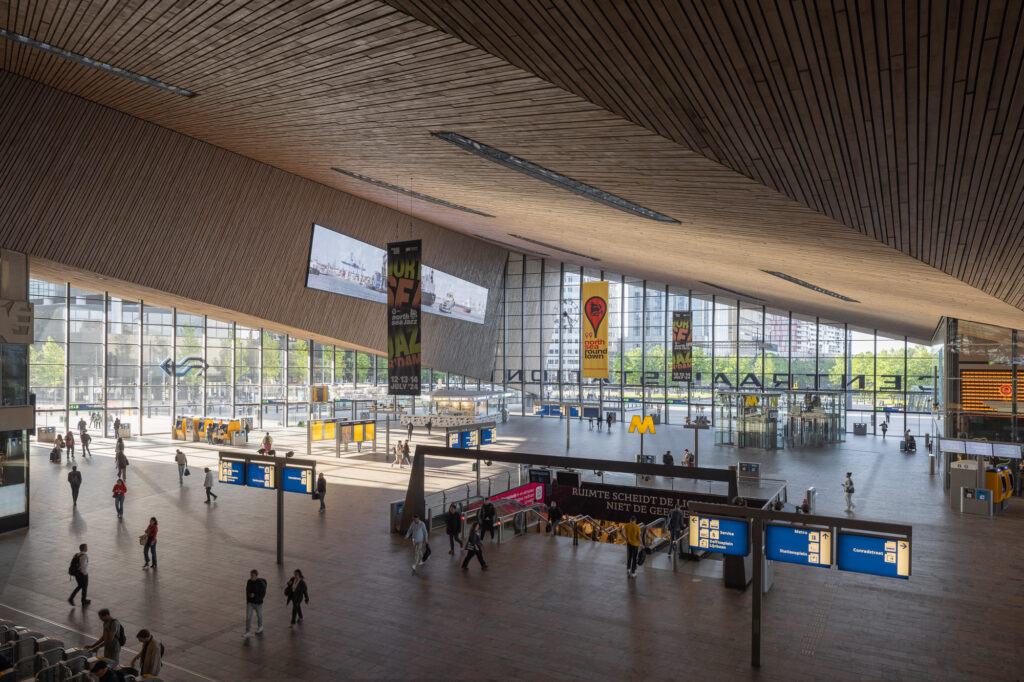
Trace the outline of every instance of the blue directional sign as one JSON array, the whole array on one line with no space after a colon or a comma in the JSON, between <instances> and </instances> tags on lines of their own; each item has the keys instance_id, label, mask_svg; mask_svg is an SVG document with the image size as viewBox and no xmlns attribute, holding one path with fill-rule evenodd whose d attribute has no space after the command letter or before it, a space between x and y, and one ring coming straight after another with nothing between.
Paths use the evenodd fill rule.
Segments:
<instances>
[{"instance_id":1,"label":"blue directional sign","mask_svg":"<svg viewBox=\"0 0 1024 682\"><path fill-rule=\"evenodd\" d=\"M249 462L247 466L247 485L260 488L275 489L274 472L274 464L268 464L256 462Z\"/></svg>"},{"instance_id":2,"label":"blue directional sign","mask_svg":"<svg viewBox=\"0 0 1024 682\"><path fill-rule=\"evenodd\" d=\"M766 557L770 560L828 568L832 566L832 530L817 530L805 528L769 524L766 528Z\"/></svg>"},{"instance_id":3,"label":"blue directional sign","mask_svg":"<svg viewBox=\"0 0 1024 682\"><path fill-rule=\"evenodd\" d=\"M720 553L741 556L746 556L749 552L749 525L747 521L715 518L690 514L689 541L691 548Z\"/></svg>"},{"instance_id":4,"label":"blue directional sign","mask_svg":"<svg viewBox=\"0 0 1024 682\"><path fill-rule=\"evenodd\" d=\"M462 448L475 448L479 443L479 433L476 429L462 432Z\"/></svg>"},{"instance_id":5,"label":"blue directional sign","mask_svg":"<svg viewBox=\"0 0 1024 682\"><path fill-rule=\"evenodd\" d=\"M494 429L488 429L480 429L480 443L483 445L493 444L494 440Z\"/></svg>"},{"instance_id":6,"label":"blue directional sign","mask_svg":"<svg viewBox=\"0 0 1024 682\"><path fill-rule=\"evenodd\" d=\"M314 474L313 469L285 467L283 475L283 491L290 492L309 494L313 493L314 481Z\"/></svg>"},{"instance_id":7,"label":"blue directional sign","mask_svg":"<svg viewBox=\"0 0 1024 682\"><path fill-rule=\"evenodd\" d=\"M448 432L448 447L453 448L462 448L461 437L461 432L456 431Z\"/></svg>"},{"instance_id":8,"label":"blue directional sign","mask_svg":"<svg viewBox=\"0 0 1024 682\"><path fill-rule=\"evenodd\" d=\"M245 461L220 460L218 470L218 479L221 483L237 485L245 485Z\"/></svg>"},{"instance_id":9,"label":"blue directional sign","mask_svg":"<svg viewBox=\"0 0 1024 682\"><path fill-rule=\"evenodd\" d=\"M860 535L840 532L837 538L837 563L840 570L906 579L910 576L910 541L906 539L891 539L880 537Z\"/></svg>"}]
</instances>

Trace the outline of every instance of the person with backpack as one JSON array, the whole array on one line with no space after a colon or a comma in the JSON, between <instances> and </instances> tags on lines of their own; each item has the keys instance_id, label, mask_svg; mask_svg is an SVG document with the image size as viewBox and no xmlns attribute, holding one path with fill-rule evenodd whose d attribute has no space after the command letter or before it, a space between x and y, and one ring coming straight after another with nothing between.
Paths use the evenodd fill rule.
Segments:
<instances>
[{"instance_id":1,"label":"person with backpack","mask_svg":"<svg viewBox=\"0 0 1024 682\"><path fill-rule=\"evenodd\" d=\"M463 570L468 570L468 566L471 559L475 556L480 564L482 570L487 570L488 566L485 561L482 554L482 539L479 530L479 525L475 520L471 525L469 534L466 541L464 548L467 552L461 566Z\"/></svg>"},{"instance_id":2,"label":"person with backpack","mask_svg":"<svg viewBox=\"0 0 1024 682\"><path fill-rule=\"evenodd\" d=\"M120 432L121 422L119 417L117 417L114 422L113 426L114 434L114 438L120 440L121 436L120 437Z\"/></svg>"},{"instance_id":3,"label":"person with backpack","mask_svg":"<svg viewBox=\"0 0 1024 682\"><path fill-rule=\"evenodd\" d=\"M86 421L81 416L77 424L77 427L80 433L80 434L84 433L87 427Z\"/></svg>"},{"instance_id":4,"label":"person with backpack","mask_svg":"<svg viewBox=\"0 0 1024 682\"><path fill-rule=\"evenodd\" d=\"M290 578L285 589L286 603L292 603L291 627L294 627L297 621L301 623L303 619L301 606L303 599L307 605L309 602L308 589L301 571L296 568L292 578Z\"/></svg>"},{"instance_id":5,"label":"person with backpack","mask_svg":"<svg viewBox=\"0 0 1024 682\"><path fill-rule=\"evenodd\" d=\"M179 484L183 486L183 479L185 472L187 469L187 457L180 449L176 449L175 460L178 466L179 480Z\"/></svg>"},{"instance_id":6,"label":"person with backpack","mask_svg":"<svg viewBox=\"0 0 1024 682\"><path fill-rule=\"evenodd\" d=\"M856 507L852 500L852 496L855 490L851 472L847 472L846 477L842 484L846 506L846 512L852 512Z\"/></svg>"},{"instance_id":7,"label":"person with backpack","mask_svg":"<svg viewBox=\"0 0 1024 682\"><path fill-rule=\"evenodd\" d=\"M246 586L246 602L247 606L245 624L245 632L242 638L247 638L251 636L251 620L254 612L257 616L257 627L256 634L261 634L263 631L263 619L262 610L264 599L266 595L267 585L266 580L258 577L258 571L254 569L250 571L250 576Z\"/></svg>"},{"instance_id":8,"label":"person with backpack","mask_svg":"<svg viewBox=\"0 0 1024 682\"><path fill-rule=\"evenodd\" d=\"M75 454L74 450L75 446L75 442L72 430L68 429L65 435L65 444L67 449L69 460L75 459Z\"/></svg>"},{"instance_id":9,"label":"person with backpack","mask_svg":"<svg viewBox=\"0 0 1024 682\"><path fill-rule=\"evenodd\" d=\"M92 602L87 599L88 581L88 557L87 553L88 549L87 544L79 544L79 552L75 554L72 558L69 566L68 573L76 582L76 587L68 598L68 602L74 607L74 597L81 591L82 597L82 605L85 606Z\"/></svg>"},{"instance_id":10,"label":"person with backpack","mask_svg":"<svg viewBox=\"0 0 1024 682\"><path fill-rule=\"evenodd\" d=\"M118 478L112 490L114 501L115 499L115 509L119 519L123 518L124 501L126 493L126 486L122 478Z\"/></svg>"},{"instance_id":11,"label":"person with backpack","mask_svg":"<svg viewBox=\"0 0 1024 682\"><path fill-rule=\"evenodd\" d=\"M89 445L91 441L91 436L83 429L80 436L81 446L82 444L83 457L87 456L92 457Z\"/></svg>"},{"instance_id":12,"label":"person with backpack","mask_svg":"<svg viewBox=\"0 0 1024 682\"><path fill-rule=\"evenodd\" d=\"M73 466L71 472L69 472L67 479L71 488L71 492L73 500L73 506L77 506L77 501L82 480L81 472L77 471L77 466Z\"/></svg>"},{"instance_id":13,"label":"person with backpack","mask_svg":"<svg viewBox=\"0 0 1024 682\"><path fill-rule=\"evenodd\" d=\"M103 624L102 634L94 643L87 648L89 652L96 652L101 646L103 650L102 657L111 660L116 666L119 662L120 652L126 641L126 635L123 627L118 620L112 617L108 608L99 609L98 616Z\"/></svg>"},{"instance_id":14,"label":"person with backpack","mask_svg":"<svg viewBox=\"0 0 1024 682\"><path fill-rule=\"evenodd\" d=\"M265 454L269 455L272 448L273 439L267 431L262 441L262 445L265 452Z\"/></svg>"},{"instance_id":15,"label":"person with backpack","mask_svg":"<svg viewBox=\"0 0 1024 682\"><path fill-rule=\"evenodd\" d=\"M883 422L880 427L882 432L883 437L883 441L885 439L888 428L888 424L887 422Z\"/></svg>"},{"instance_id":16,"label":"person with backpack","mask_svg":"<svg viewBox=\"0 0 1024 682\"><path fill-rule=\"evenodd\" d=\"M411 465L409 441L405 440L402 447L403 453L403 462Z\"/></svg>"},{"instance_id":17,"label":"person with backpack","mask_svg":"<svg viewBox=\"0 0 1024 682\"><path fill-rule=\"evenodd\" d=\"M115 447L115 462L118 478L126 481L126 470L129 463L124 451L124 444L122 439L118 438Z\"/></svg>"},{"instance_id":18,"label":"person with backpack","mask_svg":"<svg viewBox=\"0 0 1024 682\"><path fill-rule=\"evenodd\" d=\"M143 629L138 632L136 637L142 646L138 654L131 660L129 667L135 668L139 661L138 671L140 675L148 675L155 676L159 675L162 663L162 657L164 653L164 646L153 637L148 629Z\"/></svg>"},{"instance_id":19,"label":"person with backpack","mask_svg":"<svg viewBox=\"0 0 1024 682\"><path fill-rule=\"evenodd\" d=\"M666 451L662 458L663 462L663 465L672 467L674 463L674 459L670 451Z\"/></svg>"},{"instance_id":20,"label":"person with backpack","mask_svg":"<svg viewBox=\"0 0 1024 682\"><path fill-rule=\"evenodd\" d=\"M557 536L558 532L558 526L564 516L562 509L558 506L557 501L552 500L548 510L548 519L547 526L553 537Z\"/></svg>"},{"instance_id":21,"label":"person with backpack","mask_svg":"<svg viewBox=\"0 0 1024 682\"><path fill-rule=\"evenodd\" d=\"M495 537L495 522L497 513L494 504L491 502L489 497L485 497L484 502L480 509L479 516L481 523L481 537L489 531L493 541Z\"/></svg>"}]
</instances>

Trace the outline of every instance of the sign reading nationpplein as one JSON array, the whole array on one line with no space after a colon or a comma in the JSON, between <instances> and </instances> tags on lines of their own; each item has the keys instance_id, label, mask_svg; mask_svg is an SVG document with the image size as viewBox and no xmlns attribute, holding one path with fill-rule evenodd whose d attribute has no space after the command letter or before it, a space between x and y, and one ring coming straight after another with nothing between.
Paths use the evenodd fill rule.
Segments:
<instances>
[{"instance_id":1,"label":"sign reading nationpplein","mask_svg":"<svg viewBox=\"0 0 1024 682\"><path fill-rule=\"evenodd\" d=\"M832 563L832 530L817 530L805 528L769 524L766 528L766 557L770 560L829 568Z\"/></svg>"},{"instance_id":2,"label":"sign reading nationpplein","mask_svg":"<svg viewBox=\"0 0 1024 682\"><path fill-rule=\"evenodd\" d=\"M749 523L745 520L733 520L708 517L691 514L689 525L689 541L691 548L731 555L746 556L749 552Z\"/></svg>"}]
</instances>

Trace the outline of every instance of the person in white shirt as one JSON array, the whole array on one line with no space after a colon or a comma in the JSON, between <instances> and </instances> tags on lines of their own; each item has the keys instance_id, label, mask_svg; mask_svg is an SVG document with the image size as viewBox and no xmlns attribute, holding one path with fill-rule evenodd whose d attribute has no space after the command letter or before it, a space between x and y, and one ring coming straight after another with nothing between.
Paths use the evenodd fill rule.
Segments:
<instances>
[{"instance_id":1,"label":"person in white shirt","mask_svg":"<svg viewBox=\"0 0 1024 682\"><path fill-rule=\"evenodd\" d=\"M76 587L69 597L68 601L73 607L76 594L81 590L82 598L82 606L92 603L87 599L88 583L88 558L87 553L88 549L87 544L82 543L79 547L79 552L74 556L77 560L77 567L73 567L69 572L76 581Z\"/></svg>"},{"instance_id":2,"label":"person in white shirt","mask_svg":"<svg viewBox=\"0 0 1024 682\"><path fill-rule=\"evenodd\" d=\"M215 501L218 496L212 493L212 489L214 482L214 475L212 471L209 467L204 468L205 473L204 486L207 498L205 503L209 505L211 496Z\"/></svg>"},{"instance_id":3,"label":"person in white shirt","mask_svg":"<svg viewBox=\"0 0 1024 682\"><path fill-rule=\"evenodd\" d=\"M405 536L412 539L413 544L414 562L412 566L412 572L415 573L417 568L423 563L423 557L428 538L428 530L425 523L421 520L419 514L414 514L412 522Z\"/></svg>"},{"instance_id":4,"label":"person in white shirt","mask_svg":"<svg viewBox=\"0 0 1024 682\"><path fill-rule=\"evenodd\" d=\"M852 480L852 473L847 471L846 477L842 484L846 505L846 511L850 512L857 507L852 500L852 495L854 492L854 484Z\"/></svg>"},{"instance_id":5,"label":"person in white shirt","mask_svg":"<svg viewBox=\"0 0 1024 682\"><path fill-rule=\"evenodd\" d=\"M178 448L175 455L175 461L178 466L179 480L179 484L183 484L183 478L184 472L187 466L187 459L185 454Z\"/></svg>"}]
</instances>

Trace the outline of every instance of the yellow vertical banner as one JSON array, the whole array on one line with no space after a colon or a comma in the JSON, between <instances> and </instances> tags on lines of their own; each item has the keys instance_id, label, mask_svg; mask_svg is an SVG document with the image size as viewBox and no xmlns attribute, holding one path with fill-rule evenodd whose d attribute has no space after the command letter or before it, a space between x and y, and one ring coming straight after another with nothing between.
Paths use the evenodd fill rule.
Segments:
<instances>
[{"instance_id":1,"label":"yellow vertical banner","mask_svg":"<svg viewBox=\"0 0 1024 682\"><path fill-rule=\"evenodd\" d=\"M609 287L607 281L581 283L583 306L581 357L581 373L582 378L605 379L609 378L608 313L608 295Z\"/></svg>"}]
</instances>

